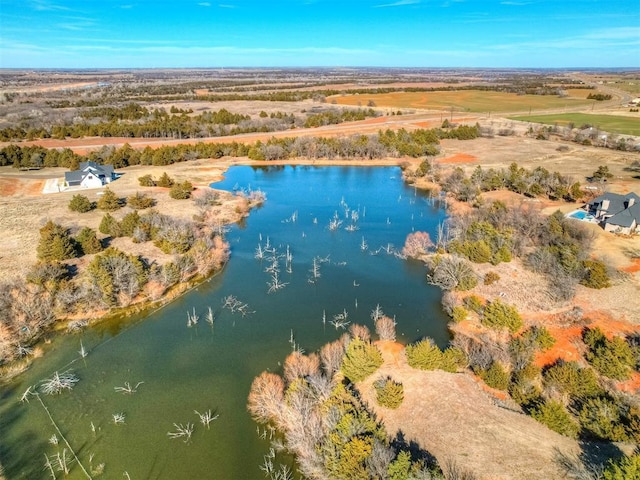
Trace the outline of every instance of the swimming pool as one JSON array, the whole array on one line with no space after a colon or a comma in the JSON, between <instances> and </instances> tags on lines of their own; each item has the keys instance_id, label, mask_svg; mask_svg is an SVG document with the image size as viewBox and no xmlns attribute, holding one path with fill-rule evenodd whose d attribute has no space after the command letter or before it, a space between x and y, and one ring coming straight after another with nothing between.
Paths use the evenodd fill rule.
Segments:
<instances>
[{"instance_id":1,"label":"swimming pool","mask_svg":"<svg viewBox=\"0 0 640 480\"><path fill-rule=\"evenodd\" d=\"M593 223L597 223L597 221L595 217L587 212L582 210L576 210L566 215L568 218L572 218L584 221L592 222Z\"/></svg>"}]
</instances>

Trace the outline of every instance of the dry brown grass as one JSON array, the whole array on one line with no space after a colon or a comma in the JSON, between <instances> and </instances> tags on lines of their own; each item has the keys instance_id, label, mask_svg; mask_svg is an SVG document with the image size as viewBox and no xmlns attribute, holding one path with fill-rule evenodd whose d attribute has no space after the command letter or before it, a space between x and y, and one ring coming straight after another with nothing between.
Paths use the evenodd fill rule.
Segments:
<instances>
[{"instance_id":1,"label":"dry brown grass","mask_svg":"<svg viewBox=\"0 0 640 480\"><path fill-rule=\"evenodd\" d=\"M97 210L81 214L69 211L67 206L74 194L83 194L93 201L97 200L102 189L95 189L46 194L41 193L44 181L39 176L47 175L51 177L63 176L64 169L48 169L38 172L19 172L4 166L0 171L0 203L0 230L3 234L0 243L0 278L7 279L23 276L36 261L36 249L39 239L39 230L49 219L71 229L73 235L85 225L97 230L105 211ZM197 188L207 188L208 184L221 178L224 168L212 162L198 161L187 164L177 164L163 167L139 166L126 169L123 176L108 186L122 199L141 191L156 200L156 210L173 217L191 220L198 210L192 200L174 200L169 197L168 189L157 187L140 187L137 178L148 173L157 178L165 171L177 181L190 180ZM151 243L135 244L128 239L115 239L113 244L160 263L165 263L168 257ZM237 200L228 192L221 192L222 205L214 208L221 223L230 223L238 219L235 207ZM112 213L118 220L131 210L128 206Z\"/></svg>"},{"instance_id":2,"label":"dry brown grass","mask_svg":"<svg viewBox=\"0 0 640 480\"><path fill-rule=\"evenodd\" d=\"M446 373L442 371L419 371L408 366L401 346L391 342L377 342L382 352L385 362L377 372L358 386L363 398L382 421L390 435L394 435L401 430L406 441L414 441L436 456L441 465L451 458L460 466L475 473L479 479L491 480L563 479L565 474L554 462L555 448L567 454L578 452L579 447L577 442L553 432L526 415L500 407L492 396L483 390L471 375ZM405 400L396 411L377 406L375 390L372 385L375 379L388 376L403 384Z\"/></svg>"}]
</instances>

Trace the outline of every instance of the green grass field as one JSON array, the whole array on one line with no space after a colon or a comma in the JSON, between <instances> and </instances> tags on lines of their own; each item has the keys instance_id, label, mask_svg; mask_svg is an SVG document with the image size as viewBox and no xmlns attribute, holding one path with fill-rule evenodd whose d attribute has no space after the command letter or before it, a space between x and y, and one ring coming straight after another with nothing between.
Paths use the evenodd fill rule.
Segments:
<instances>
[{"instance_id":1,"label":"green grass field","mask_svg":"<svg viewBox=\"0 0 640 480\"><path fill-rule=\"evenodd\" d=\"M640 136L640 115L636 117L607 115L586 114L578 113L562 113L564 114L541 115L533 115L510 117L511 119L523 121L553 125L557 124L563 126L573 123L576 128L586 125L597 127L601 130L612 133L633 135Z\"/></svg>"},{"instance_id":2,"label":"green grass field","mask_svg":"<svg viewBox=\"0 0 640 480\"><path fill-rule=\"evenodd\" d=\"M520 95L509 93L475 90L461 90L455 91L419 92L396 92L381 94L338 95L330 97L326 101L340 104L366 107L369 101L373 101L377 107L430 109L447 111L452 108L457 112L485 113L490 112L511 112L560 108L572 108L590 105L594 102L585 98L591 90L571 90L572 96L565 98L549 95Z\"/></svg>"}]
</instances>

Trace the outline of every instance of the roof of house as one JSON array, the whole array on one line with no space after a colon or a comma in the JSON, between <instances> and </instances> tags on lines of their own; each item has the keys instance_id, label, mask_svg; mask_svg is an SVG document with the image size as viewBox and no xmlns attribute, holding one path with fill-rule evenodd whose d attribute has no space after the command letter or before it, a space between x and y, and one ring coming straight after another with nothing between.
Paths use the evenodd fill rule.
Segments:
<instances>
[{"instance_id":1,"label":"roof of house","mask_svg":"<svg viewBox=\"0 0 640 480\"><path fill-rule=\"evenodd\" d=\"M626 209L630 199L634 199L634 203L640 203L640 196L632 192L626 195L617 194L615 193L607 192L592 200L589 204L591 208L602 210L614 214ZM603 208L603 203L606 199L610 202L607 208Z\"/></svg>"},{"instance_id":2,"label":"roof of house","mask_svg":"<svg viewBox=\"0 0 640 480\"><path fill-rule=\"evenodd\" d=\"M635 221L636 225L640 223L640 203L635 203L630 207L623 210L618 213L607 219L607 223L623 227L632 227Z\"/></svg>"},{"instance_id":3,"label":"roof of house","mask_svg":"<svg viewBox=\"0 0 640 480\"><path fill-rule=\"evenodd\" d=\"M640 196L632 192L626 195L608 192L598 197L597 197L590 202L590 208L602 211L612 216L606 219L606 223L623 227L632 227L634 223L640 224ZM606 208L602 205L608 199L609 203ZM630 200L633 200L632 205L629 206Z\"/></svg>"},{"instance_id":4,"label":"roof of house","mask_svg":"<svg viewBox=\"0 0 640 480\"><path fill-rule=\"evenodd\" d=\"M71 172L65 172L65 180L69 183L81 183L90 173L97 177L105 177L112 178L114 173L114 169L112 165L100 165L95 162L90 161L86 162L81 162L79 166L79 170L69 171Z\"/></svg>"},{"instance_id":5,"label":"roof of house","mask_svg":"<svg viewBox=\"0 0 640 480\"><path fill-rule=\"evenodd\" d=\"M78 171L65 172L65 180L69 183L79 183L84 179L87 174L85 172L76 170Z\"/></svg>"},{"instance_id":6,"label":"roof of house","mask_svg":"<svg viewBox=\"0 0 640 480\"><path fill-rule=\"evenodd\" d=\"M79 170L84 172L91 171L95 174L100 175L111 176L114 172L113 165L100 165L92 161L82 162L79 165Z\"/></svg>"}]
</instances>

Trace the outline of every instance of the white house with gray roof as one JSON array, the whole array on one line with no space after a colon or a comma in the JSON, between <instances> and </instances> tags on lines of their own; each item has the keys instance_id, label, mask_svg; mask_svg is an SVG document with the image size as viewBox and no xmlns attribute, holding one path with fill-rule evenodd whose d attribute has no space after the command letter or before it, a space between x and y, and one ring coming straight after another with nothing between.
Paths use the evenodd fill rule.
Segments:
<instances>
[{"instance_id":1,"label":"white house with gray roof","mask_svg":"<svg viewBox=\"0 0 640 480\"><path fill-rule=\"evenodd\" d=\"M631 234L636 232L640 224L640 196L634 193L624 195L608 192L591 201L588 205L589 211L600 223L606 231L624 234Z\"/></svg>"},{"instance_id":2,"label":"white house with gray roof","mask_svg":"<svg viewBox=\"0 0 640 480\"><path fill-rule=\"evenodd\" d=\"M90 161L80 163L79 170L77 170L65 173L65 181L68 187L98 188L107 184L116 179L116 175L112 165L100 165L94 162Z\"/></svg>"}]
</instances>

